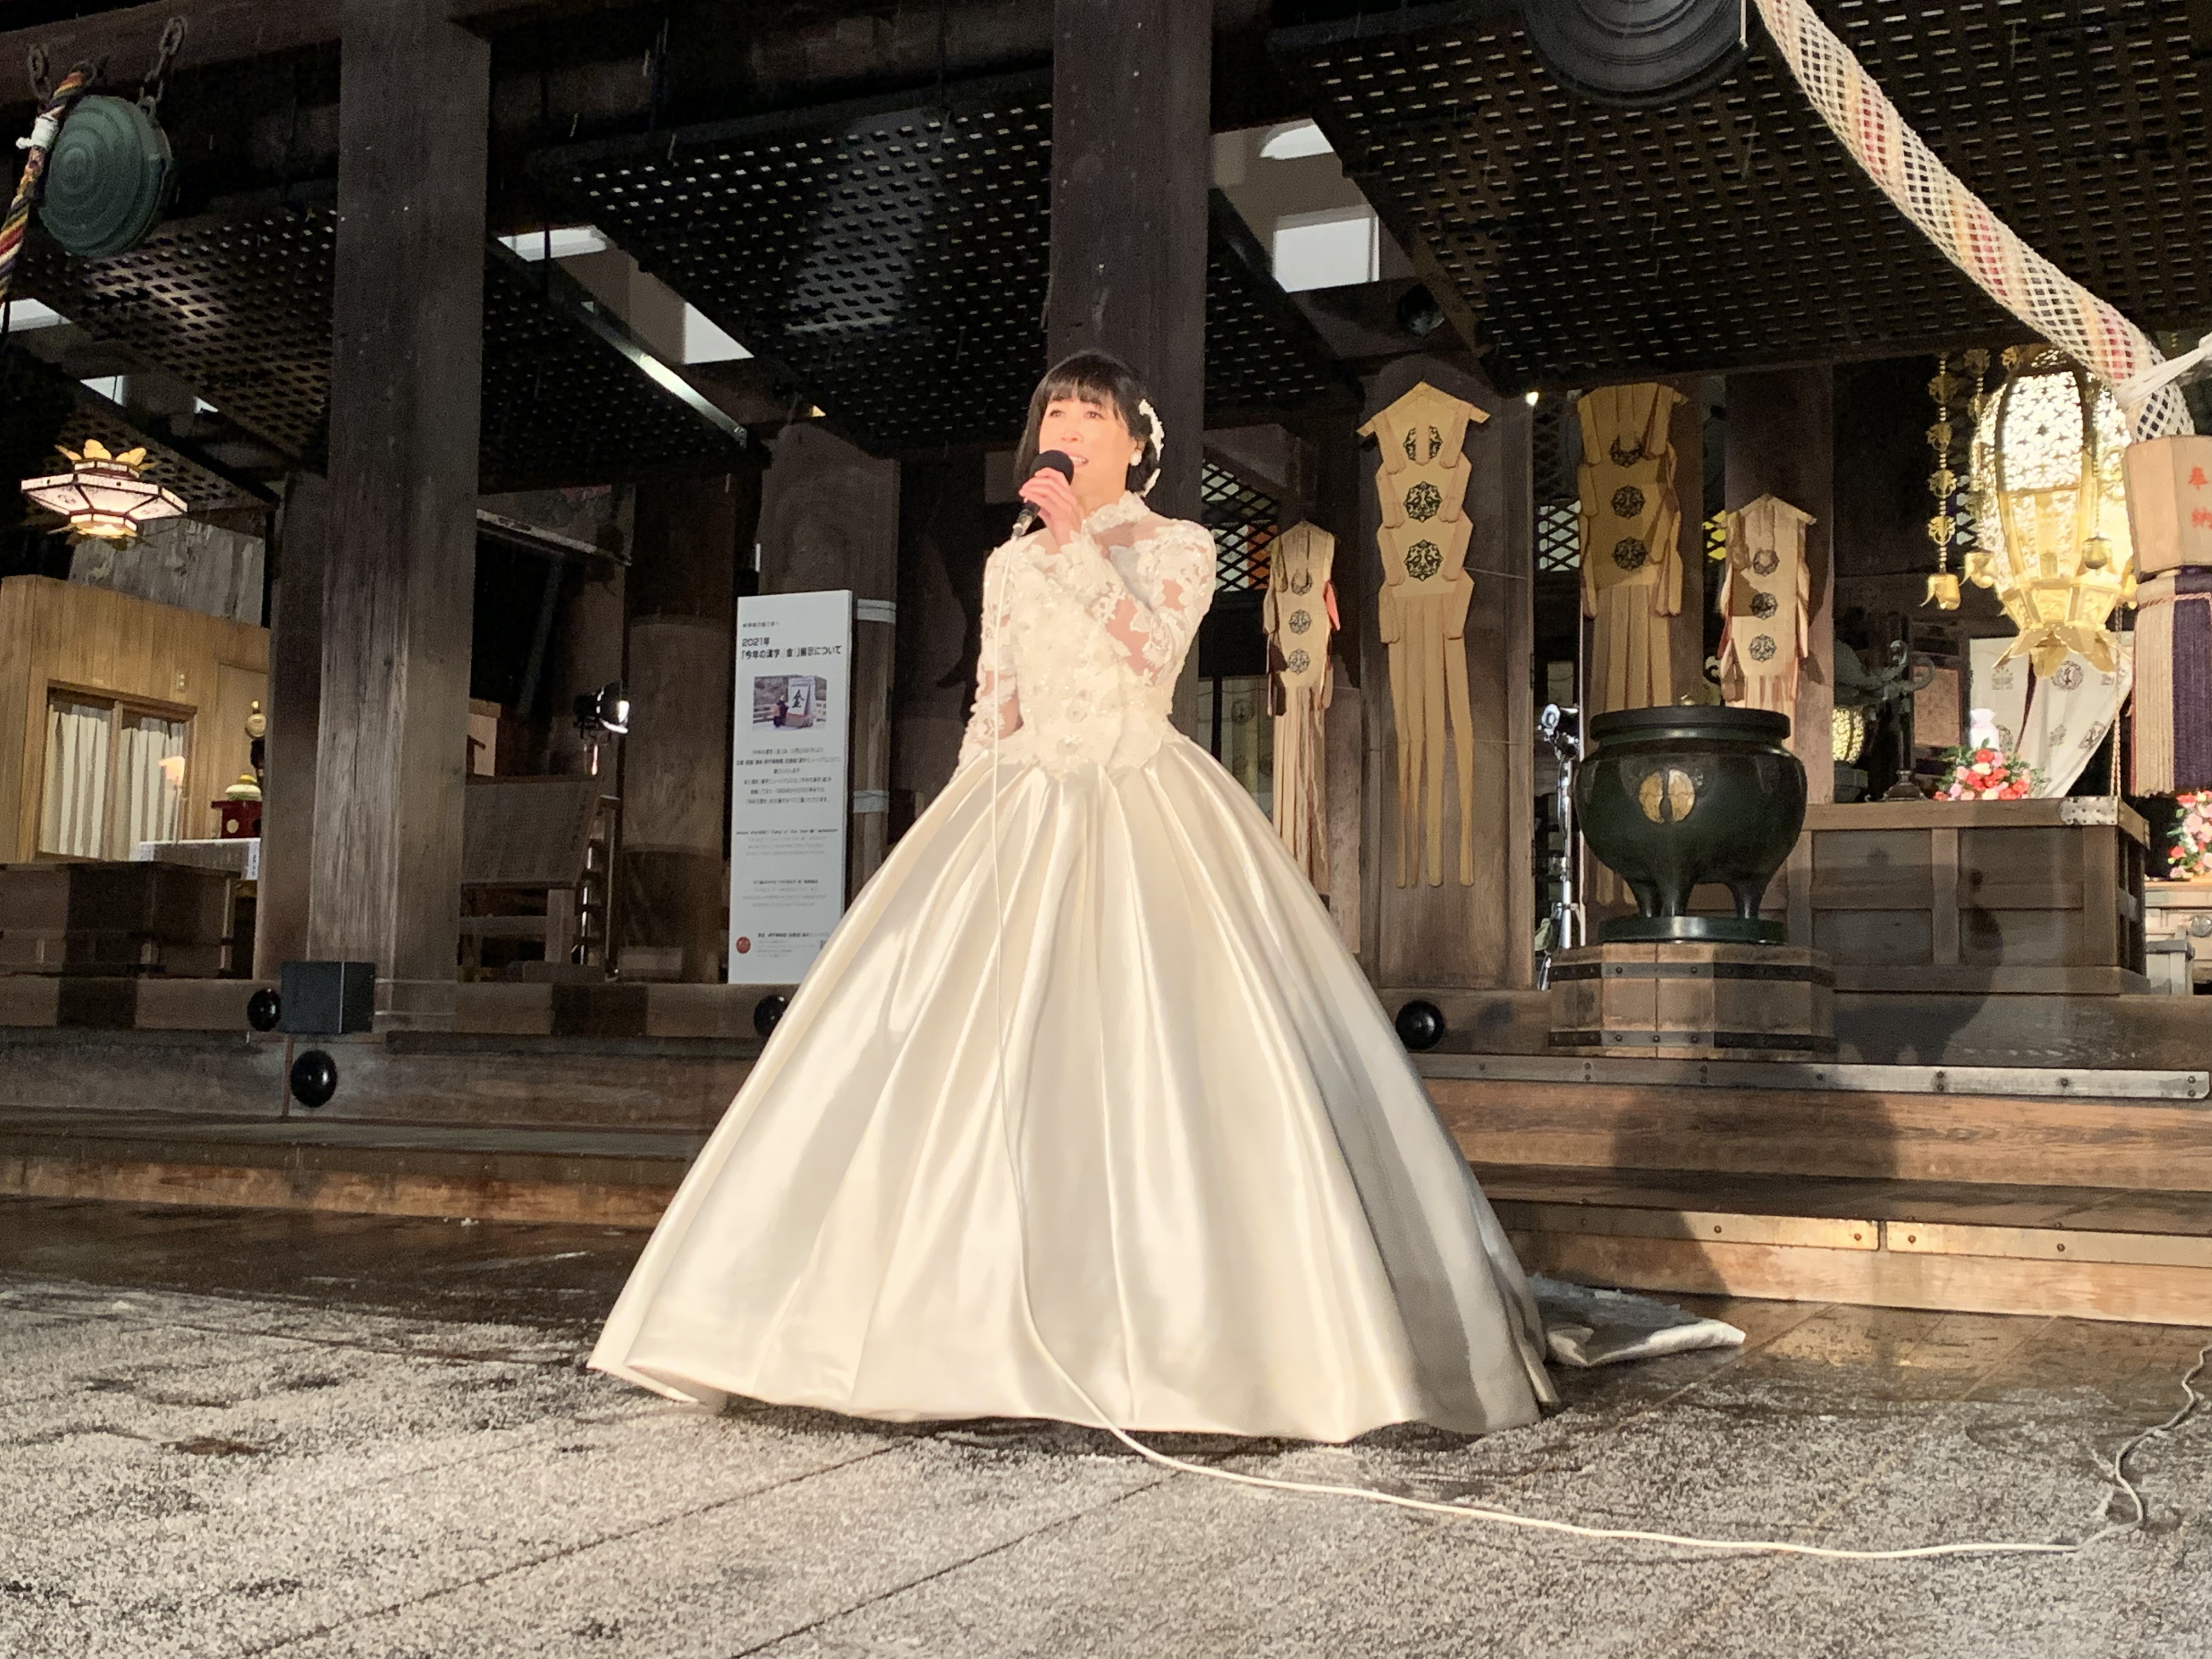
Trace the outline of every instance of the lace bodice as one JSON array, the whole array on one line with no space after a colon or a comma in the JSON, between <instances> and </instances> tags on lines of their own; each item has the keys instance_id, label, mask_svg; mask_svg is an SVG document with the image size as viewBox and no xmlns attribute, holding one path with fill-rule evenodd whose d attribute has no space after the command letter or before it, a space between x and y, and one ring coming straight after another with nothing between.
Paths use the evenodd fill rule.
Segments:
<instances>
[{"instance_id":1,"label":"lace bodice","mask_svg":"<svg viewBox=\"0 0 2212 1659\"><path fill-rule=\"evenodd\" d=\"M1213 591L1216 553L1211 533L1197 524L1158 516L1132 493L1090 515L1079 535L1057 551L1043 530L1000 545L987 563L976 696L959 756L961 766L996 753L1001 763L1035 763L1057 773L1090 763L1117 769L1148 761L1169 731L1173 687Z\"/></svg>"}]
</instances>

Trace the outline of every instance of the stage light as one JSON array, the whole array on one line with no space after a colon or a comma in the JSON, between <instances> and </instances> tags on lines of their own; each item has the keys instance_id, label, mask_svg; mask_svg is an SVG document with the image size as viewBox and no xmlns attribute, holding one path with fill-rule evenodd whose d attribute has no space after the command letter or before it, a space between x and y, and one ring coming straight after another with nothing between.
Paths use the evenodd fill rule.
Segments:
<instances>
[{"instance_id":1,"label":"stage light","mask_svg":"<svg viewBox=\"0 0 2212 1659\"><path fill-rule=\"evenodd\" d=\"M67 528L79 537L120 542L135 539L146 522L185 514L187 504L176 493L142 476L150 464L143 447L113 455L98 439L87 439L82 453L62 447L59 452L72 464L70 473L24 481L21 489L33 503L64 517Z\"/></svg>"},{"instance_id":2,"label":"stage light","mask_svg":"<svg viewBox=\"0 0 2212 1659\"><path fill-rule=\"evenodd\" d=\"M629 733L631 708L620 681L611 681L595 693L579 694L574 702L575 721L580 733L588 738L601 733L620 736Z\"/></svg>"}]
</instances>

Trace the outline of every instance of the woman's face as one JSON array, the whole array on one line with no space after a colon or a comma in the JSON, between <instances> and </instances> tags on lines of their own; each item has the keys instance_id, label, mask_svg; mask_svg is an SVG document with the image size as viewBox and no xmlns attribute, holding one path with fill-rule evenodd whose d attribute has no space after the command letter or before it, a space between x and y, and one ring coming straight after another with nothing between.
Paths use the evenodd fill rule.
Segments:
<instances>
[{"instance_id":1,"label":"woman's face","mask_svg":"<svg viewBox=\"0 0 2212 1659\"><path fill-rule=\"evenodd\" d=\"M1115 494L1122 489L1133 458L1141 447L1110 404L1103 404L1069 396L1049 403L1040 422L1037 451L1058 450L1068 455L1076 467L1075 482L1079 490L1087 486L1094 492L1109 480Z\"/></svg>"}]
</instances>

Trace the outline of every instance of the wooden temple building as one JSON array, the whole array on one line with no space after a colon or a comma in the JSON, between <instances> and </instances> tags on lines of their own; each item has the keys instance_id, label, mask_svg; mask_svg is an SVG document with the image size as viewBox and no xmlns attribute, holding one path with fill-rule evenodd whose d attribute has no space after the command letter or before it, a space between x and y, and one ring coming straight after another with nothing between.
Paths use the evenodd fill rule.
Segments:
<instances>
[{"instance_id":1,"label":"wooden temple building","mask_svg":"<svg viewBox=\"0 0 2212 1659\"><path fill-rule=\"evenodd\" d=\"M155 1201L649 1223L746 1073L781 994L729 948L733 672L742 601L827 590L852 594L847 885L856 890L951 775L971 692L982 562L1012 517L1012 453L1030 386L1065 351L1103 345L1145 375L1171 439L1154 504L1215 529L1221 580L1177 714L1271 809L1293 736L1269 714L1271 552L1334 545L1331 687L1297 765L1324 785L1317 883L1388 1009L1432 1008L1415 1060L1534 1269L1665 1290L2197 1323L2212 1302L2212 1000L2194 994L2189 890L2165 884L2164 803L2126 798L2124 720L2049 800L1930 802L1911 782L1967 732L1979 642L2014 632L1986 589L1934 609L1931 474L1966 470L1969 352L1994 386L2028 335L1899 216L1834 139L1762 31L1671 99L1609 99L1578 83L1510 0L1407 6L1343 0L21 0L0 14L0 129L27 135L43 99L16 66L92 64L100 92L156 94L173 172L157 223L122 252L73 254L33 221L0 336L0 454L7 493L89 451L135 451L186 511L126 542L79 536L26 502L0 523L0 1191ZM1593 413L1641 387L1679 507L1645 556L1675 586L1640 647L1676 700L1717 701L1729 514L1772 497L1802 516L1803 648L1788 709L1814 806L1767 908L1826 960L1834 1045L1746 1060L1561 1044L1539 943L1559 843L1539 712L1599 696L1587 572ZM2195 340L2212 322L2212 145L2202 118L2212 21L2193 0L1820 0L1816 8L1948 163L2032 244L2146 329ZM1381 516L1378 437L1420 389L1468 412L1457 448L1406 457L1455 474L1465 623L1437 645L1464 694L1418 823L1383 623L1428 572ZM256 1030L248 1006L294 963L367 963L366 1030ZM1714 1027L1659 1005L1700 988L1606 988L1616 1032ZM310 1049L335 1067L319 1105L293 1086ZM1593 918L1620 901L1592 865L1583 893Z\"/></svg>"}]
</instances>

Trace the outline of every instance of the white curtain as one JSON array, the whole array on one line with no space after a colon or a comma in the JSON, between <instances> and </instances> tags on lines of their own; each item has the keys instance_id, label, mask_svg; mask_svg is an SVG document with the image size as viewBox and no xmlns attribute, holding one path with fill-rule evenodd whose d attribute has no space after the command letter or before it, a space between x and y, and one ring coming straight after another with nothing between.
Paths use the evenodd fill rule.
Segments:
<instances>
[{"instance_id":1,"label":"white curtain","mask_svg":"<svg viewBox=\"0 0 2212 1659\"><path fill-rule=\"evenodd\" d=\"M2078 653L2072 653L2052 677L2036 679L2018 750L2022 758L2045 774L2037 795L2048 798L2065 796L2108 734L2132 687L2132 635L2120 634L2118 661L2113 672L2100 672Z\"/></svg>"},{"instance_id":2,"label":"white curtain","mask_svg":"<svg viewBox=\"0 0 2212 1659\"><path fill-rule=\"evenodd\" d=\"M76 857L99 858L104 852L112 709L58 700L49 704L46 776L40 848L42 852Z\"/></svg>"},{"instance_id":3,"label":"white curtain","mask_svg":"<svg viewBox=\"0 0 2212 1659\"><path fill-rule=\"evenodd\" d=\"M182 821L182 788L184 778L185 725L149 715L124 715L119 737L120 749L116 773L117 803L113 829L106 857L129 860L141 842L168 842L179 840Z\"/></svg>"},{"instance_id":4,"label":"white curtain","mask_svg":"<svg viewBox=\"0 0 2212 1659\"><path fill-rule=\"evenodd\" d=\"M1990 710L1998 728L2002 746L2008 754L2017 751L2026 726L2031 665L2024 654L1998 665L1998 659L2014 641L2013 635L1970 641L1969 708Z\"/></svg>"},{"instance_id":5,"label":"white curtain","mask_svg":"<svg viewBox=\"0 0 2212 1659\"><path fill-rule=\"evenodd\" d=\"M129 859L139 842L179 840L182 826L186 723L58 698L49 705L46 770L40 847L42 853L89 859Z\"/></svg>"}]
</instances>

